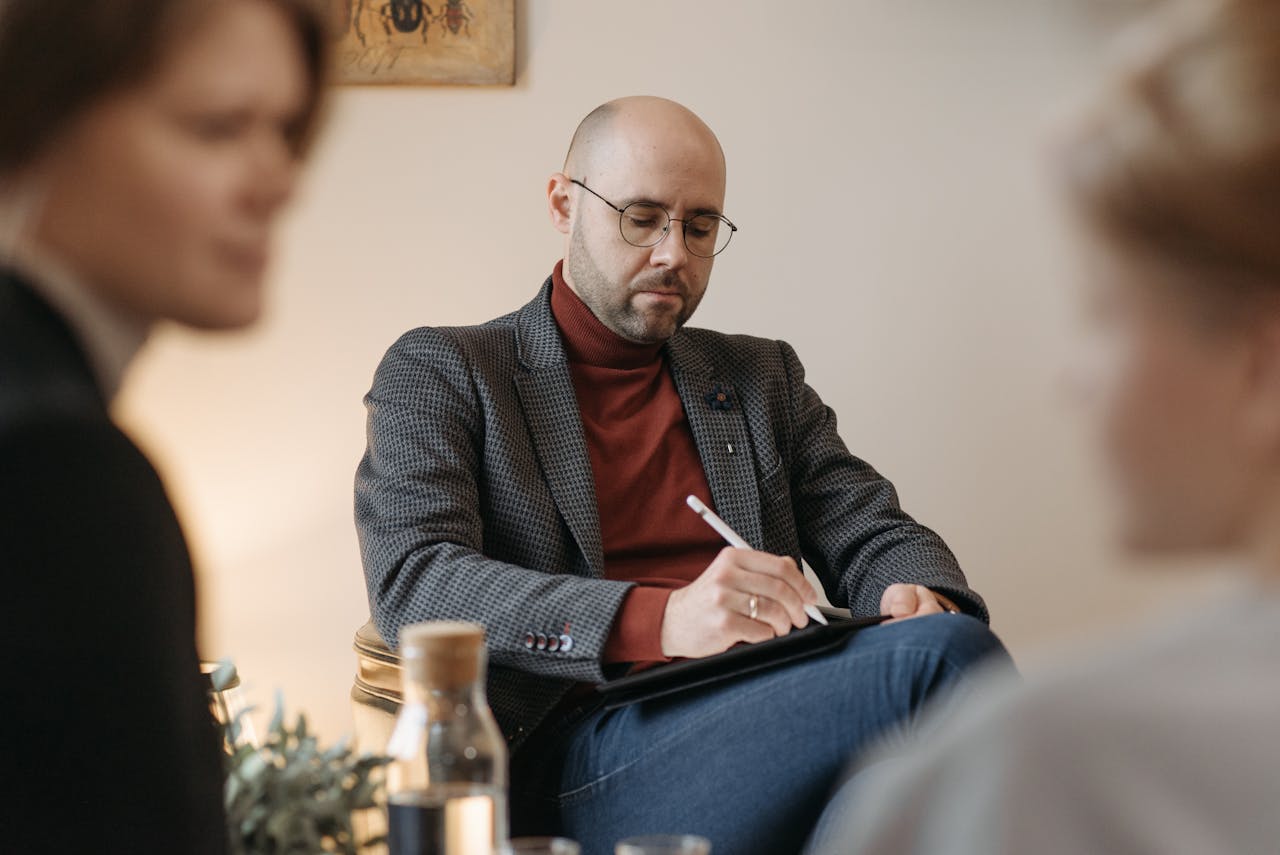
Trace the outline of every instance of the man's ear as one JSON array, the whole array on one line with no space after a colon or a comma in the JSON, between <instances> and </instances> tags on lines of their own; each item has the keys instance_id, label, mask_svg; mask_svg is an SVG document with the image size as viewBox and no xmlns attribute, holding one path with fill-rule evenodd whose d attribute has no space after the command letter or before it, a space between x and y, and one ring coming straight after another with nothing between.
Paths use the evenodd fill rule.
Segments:
<instances>
[{"instance_id":1,"label":"man's ear","mask_svg":"<svg viewBox=\"0 0 1280 855\"><path fill-rule=\"evenodd\" d=\"M555 173L549 178L547 191L549 215L553 226L563 234L569 234L571 226L573 205L571 191L573 186L569 177L563 173Z\"/></svg>"}]
</instances>

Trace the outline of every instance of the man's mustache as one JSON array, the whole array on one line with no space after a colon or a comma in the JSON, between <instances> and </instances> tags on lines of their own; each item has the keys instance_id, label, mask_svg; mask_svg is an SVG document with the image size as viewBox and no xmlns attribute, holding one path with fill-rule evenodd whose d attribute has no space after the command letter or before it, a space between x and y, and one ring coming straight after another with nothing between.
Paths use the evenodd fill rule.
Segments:
<instances>
[{"instance_id":1,"label":"man's mustache","mask_svg":"<svg viewBox=\"0 0 1280 855\"><path fill-rule=\"evenodd\" d=\"M630 291L631 295L648 291L658 291L676 293L687 301L689 297L689 289L686 283L675 273L668 273L646 279L631 286Z\"/></svg>"}]
</instances>

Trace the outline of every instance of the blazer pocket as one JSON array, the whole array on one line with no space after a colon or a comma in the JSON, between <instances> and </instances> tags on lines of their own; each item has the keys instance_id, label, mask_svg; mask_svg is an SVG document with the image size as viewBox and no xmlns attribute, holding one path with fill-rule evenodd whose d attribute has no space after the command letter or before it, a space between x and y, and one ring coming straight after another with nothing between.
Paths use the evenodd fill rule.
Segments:
<instances>
[{"instance_id":1,"label":"blazer pocket","mask_svg":"<svg viewBox=\"0 0 1280 855\"><path fill-rule=\"evenodd\" d=\"M780 458L774 458L772 467L759 477L759 490L762 507L768 507L777 502L789 499L789 475Z\"/></svg>"}]
</instances>

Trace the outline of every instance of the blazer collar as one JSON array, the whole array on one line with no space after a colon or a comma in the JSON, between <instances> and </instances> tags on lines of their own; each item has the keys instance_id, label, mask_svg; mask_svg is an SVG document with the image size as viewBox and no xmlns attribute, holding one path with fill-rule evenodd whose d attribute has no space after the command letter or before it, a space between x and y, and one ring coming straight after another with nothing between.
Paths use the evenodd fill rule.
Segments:
<instances>
[{"instance_id":1,"label":"blazer collar","mask_svg":"<svg viewBox=\"0 0 1280 855\"><path fill-rule=\"evenodd\" d=\"M114 398L120 387L127 368L150 334L150 323L110 304L81 283L68 267L51 255L30 248L13 259L13 263L28 288L57 312L76 338L77 343L87 359L103 397L108 401Z\"/></svg>"},{"instance_id":2,"label":"blazer collar","mask_svg":"<svg viewBox=\"0 0 1280 855\"><path fill-rule=\"evenodd\" d=\"M78 407L86 402L105 413L109 402L96 378L89 359L68 323L34 288L27 278L13 270L0 267L0 373L6 380L0 384L0 419L12 408L26 409L35 406Z\"/></svg>"},{"instance_id":3,"label":"blazer collar","mask_svg":"<svg viewBox=\"0 0 1280 855\"><path fill-rule=\"evenodd\" d=\"M551 278L547 279L537 297L516 313L515 328L517 358L524 370L516 374L515 383L543 475L561 516L586 559L590 574L601 578L604 573L604 557L594 480L581 419L561 336L551 311L550 300Z\"/></svg>"},{"instance_id":4,"label":"blazer collar","mask_svg":"<svg viewBox=\"0 0 1280 855\"><path fill-rule=\"evenodd\" d=\"M684 331L678 331L667 344L667 358L708 483L717 513L755 549L764 549L758 482L761 474L756 459L740 392L718 369L715 358L698 340Z\"/></svg>"},{"instance_id":5,"label":"blazer collar","mask_svg":"<svg viewBox=\"0 0 1280 855\"><path fill-rule=\"evenodd\" d=\"M519 362L526 368L532 370L548 369L565 363L566 357L562 337L551 310L550 298L553 279L549 276L534 299L517 311L515 320L516 351Z\"/></svg>"}]
</instances>

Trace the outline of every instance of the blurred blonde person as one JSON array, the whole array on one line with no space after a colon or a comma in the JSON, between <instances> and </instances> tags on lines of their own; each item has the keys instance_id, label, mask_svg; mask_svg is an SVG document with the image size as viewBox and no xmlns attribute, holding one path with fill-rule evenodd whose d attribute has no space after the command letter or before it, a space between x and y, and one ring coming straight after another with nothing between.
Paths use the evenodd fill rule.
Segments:
<instances>
[{"instance_id":1,"label":"blurred blonde person","mask_svg":"<svg viewBox=\"0 0 1280 855\"><path fill-rule=\"evenodd\" d=\"M1252 569L1246 591L1029 684L971 696L983 699L943 727L935 738L860 774L845 787L846 813L823 827L813 848L820 853L1039 853L1272 853L1280 851L1280 337L1280 4L1273 0L1230 0L1169 7L1135 33L1119 66L1052 153L1056 176L1081 225L1088 274L1084 286L1091 334L1076 371L1077 389L1094 426L1118 504L1117 529L1126 546L1147 554L1217 553L1225 568L1243 562Z\"/></svg>"},{"instance_id":2,"label":"blurred blonde person","mask_svg":"<svg viewBox=\"0 0 1280 855\"><path fill-rule=\"evenodd\" d=\"M318 15L295 0L0 0L0 571L4 576L0 596L0 769L6 781L0 815L0 848L7 852L225 853L219 751L198 668L193 579L186 544L161 482L141 451L112 423L108 409L128 364L155 323L168 320L203 329L243 328L259 315L273 224L292 189L321 98L325 43Z\"/></svg>"}]
</instances>

